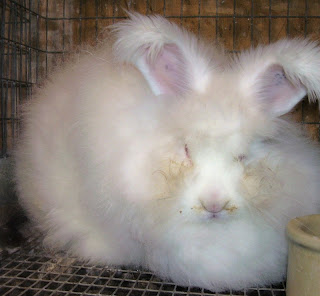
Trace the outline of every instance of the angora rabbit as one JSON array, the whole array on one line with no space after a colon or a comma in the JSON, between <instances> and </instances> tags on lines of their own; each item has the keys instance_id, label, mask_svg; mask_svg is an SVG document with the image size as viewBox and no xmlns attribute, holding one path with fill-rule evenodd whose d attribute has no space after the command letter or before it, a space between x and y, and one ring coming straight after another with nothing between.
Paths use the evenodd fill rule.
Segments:
<instances>
[{"instance_id":1,"label":"angora rabbit","mask_svg":"<svg viewBox=\"0 0 320 296\"><path fill-rule=\"evenodd\" d=\"M99 264L140 266L178 284L203 287L211 290L240 289L253 285L265 285L282 280L286 271L287 245L284 228L290 218L319 212L320 166L319 149L306 137L298 126L281 117L289 111L308 94L311 100L320 96L320 48L317 43L301 39L287 40L249 50L230 58L226 54L159 16L143 16L130 13L130 19L118 23L112 27L112 37L89 54L85 54L51 76L26 109L24 116L24 128L16 152L16 181L21 202L45 236L45 242L51 247L68 250L79 257Z\"/></svg>"}]
</instances>

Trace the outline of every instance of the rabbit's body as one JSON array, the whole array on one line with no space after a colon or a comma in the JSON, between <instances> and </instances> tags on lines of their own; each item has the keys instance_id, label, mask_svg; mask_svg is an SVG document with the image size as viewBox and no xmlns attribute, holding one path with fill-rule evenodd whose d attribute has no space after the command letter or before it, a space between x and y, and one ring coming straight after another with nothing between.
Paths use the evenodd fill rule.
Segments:
<instances>
[{"instance_id":1,"label":"rabbit's body","mask_svg":"<svg viewBox=\"0 0 320 296\"><path fill-rule=\"evenodd\" d=\"M258 52L249 52L230 62L223 55L197 43L195 38L160 18L150 18L134 15L132 19L116 27L117 36L114 53L107 44L54 75L26 109L24 131L16 152L16 177L20 200L45 235L49 246L66 249L79 256L92 262L114 265L140 265L180 284L197 286L219 290L227 288L238 289L282 280L285 274L287 247L284 228L290 218L319 212L319 151L295 125L277 117L287 112L304 96L307 90L316 95L320 90L313 87L320 79L320 70L310 79L279 62L272 54L287 44L279 43L272 48L260 49L261 61ZM281 96L295 97L286 106L264 103L265 94L277 101L279 92ZM315 52L320 64L320 52L313 44L302 41L304 47ZM299 42L294 40L289 46L300 48ZM135 31L146 38L136 38L131 34ZM160 41L153 48L153 39ZM151 51L147 59L140 58ZM135 38L136 45L130 45Z\"/></svg>"}]
</instances>

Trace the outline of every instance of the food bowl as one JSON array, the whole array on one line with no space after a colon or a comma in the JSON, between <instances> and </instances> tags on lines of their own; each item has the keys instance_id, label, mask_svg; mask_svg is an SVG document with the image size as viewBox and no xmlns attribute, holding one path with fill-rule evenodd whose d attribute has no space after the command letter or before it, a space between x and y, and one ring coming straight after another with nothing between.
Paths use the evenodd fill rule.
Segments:
<instances>
[{"instance_id":1,"label":"food bowl","mask_svg":"<svg viewBox=\"0 0 320 296\"><path fill-rule=\"evenodd\" d=\"M287 296L320 296L320 215L308 215L310 216L299 217L292 220L288 223L287 229L287 233L289 241L289 254L288 261L287 284Z\"/></svg>"}]
</instances>

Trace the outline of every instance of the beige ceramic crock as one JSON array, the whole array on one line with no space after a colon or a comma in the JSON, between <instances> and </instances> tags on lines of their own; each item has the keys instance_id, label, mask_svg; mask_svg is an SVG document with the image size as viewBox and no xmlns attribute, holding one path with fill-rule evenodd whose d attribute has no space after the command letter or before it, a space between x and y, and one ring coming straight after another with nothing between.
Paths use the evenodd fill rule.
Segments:
<instances>
[{"instance_id":1,"label":"beige ceramic crock","mask_svg":"<svg viewBox=\"0 0 320 296\"><path fill-rule=\"evenodd\" d=\"M287 296L320 296L320 215L311 215L293 219L288 224L287 229L287 233L289 241L289 255L288 262L287 285Z\"/></svg>"}]
</instances>

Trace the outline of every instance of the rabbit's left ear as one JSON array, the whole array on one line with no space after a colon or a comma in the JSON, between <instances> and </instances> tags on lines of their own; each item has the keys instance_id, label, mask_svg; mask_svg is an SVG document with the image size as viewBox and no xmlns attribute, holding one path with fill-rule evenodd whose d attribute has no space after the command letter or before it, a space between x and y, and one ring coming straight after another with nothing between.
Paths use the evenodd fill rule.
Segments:
<instances>
[{"instance_id":1,"label":"rabbit's left ear","mask_svg":"<svg viewBox=\"0 0 320 296\"><path fill-rule=\"evenodd\" d=\"M135 13L129 13L129 19L118 23L113 26L113 31L116 37L116 41L114 45L114 55L121 61L128 62L136 66L145 78L154 94L158 95L163 94L180 95L189 91L204 92L209 83L213 69L219 68L222 63L224 56L197 40L196 36L184 30L160 16L145 16Z\"/></svg>"},{"instance_id":2,"label":"rabbit's left ear","mask_svg":"<svg viewBox=\"0 0 320 296\"><path fill-rule=\"evenodd\" d=\"M182 94L191 89L191 77L186 59L178 46L172 42L167 44L165 43L153 59L150 55L150 48L146 48L144 53L137 61L136 66L142 73L148 82L151 88L156 95L161 94Z\"/></svg>"},{"instance_id":3,"label":"rabbit's left ear","mask_svg":"<svg viewBox=\"0 0 320 296\"><path fill-rule=\"evenodd\" d=\"M240 88L251 95L257 103L262 106L262 110L275 117L288 113L291 109L307 95L309 96L309 101L320 98L320 46L315 42L303 39L298 39L288 40L286 39L273 44L248 51L239 56L238 62L240 66Z\"/></svg>"}]
</instances>

